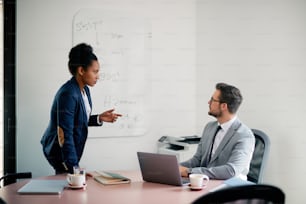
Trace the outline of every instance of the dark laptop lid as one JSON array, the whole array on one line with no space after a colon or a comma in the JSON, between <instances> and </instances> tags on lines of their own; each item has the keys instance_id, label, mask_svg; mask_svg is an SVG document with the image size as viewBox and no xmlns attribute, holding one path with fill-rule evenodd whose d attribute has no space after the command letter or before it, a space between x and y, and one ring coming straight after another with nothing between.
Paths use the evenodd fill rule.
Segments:
<instances>
[{"instance_id":1,"label":"dark laptop lid","mask_svg":"<svg viewBox=\"0 0 306 204\"><path fill-rule=\"evenodd\" d=\"M141 152L137 152L137 154L141 171L142 175L144 181L158 183L180 186L184 184L180 175L179 166L177 158L175 155L162 154L154 153Z\"/></svg>"}]
</instances>

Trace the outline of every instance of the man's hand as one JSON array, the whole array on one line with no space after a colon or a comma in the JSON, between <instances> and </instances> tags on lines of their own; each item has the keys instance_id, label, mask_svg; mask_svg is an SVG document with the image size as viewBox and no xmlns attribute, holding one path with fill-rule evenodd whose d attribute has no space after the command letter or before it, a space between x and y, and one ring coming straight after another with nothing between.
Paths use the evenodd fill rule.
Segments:
<instances>
[{"instance_id":1,"label":"man's hand","mask_svg":"<svg viewBox=\"0 0 306 204\"><path fill-rule=\"evenodd\" d=\"M180 173L182 177L188 177L188 168L183 166L179 166Z\"/></svg>"}]
</instances>

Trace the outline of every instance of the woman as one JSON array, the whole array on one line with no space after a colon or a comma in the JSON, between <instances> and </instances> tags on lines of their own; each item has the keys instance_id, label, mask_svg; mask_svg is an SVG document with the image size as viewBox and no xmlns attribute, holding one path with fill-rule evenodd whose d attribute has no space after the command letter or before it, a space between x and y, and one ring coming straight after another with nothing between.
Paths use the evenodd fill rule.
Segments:
<instances>
[{"instance_id":1,"label":"woman","mask_svg":"<svg viewBox=\"0 0 306 204\"><path fill-rule=\"evenodd\" d=\"M68 172L73 173L73 167L78 166L83 152L88 132L88 126L101 126L103 122L115 122L121 114L114 113L114 109L108 110L101 114L97 115L91 115L92 103L90 93L88 86L94 86L99 78L99 65L98 60L91 46L83 43L81 43L72 48L69 54L69 61L68 65L72 78L68 81L60 88L55 96L51 110L51 116L49 124L41 140L44 154L46 158L57 174Z\"/></svg>"}]
</instances>

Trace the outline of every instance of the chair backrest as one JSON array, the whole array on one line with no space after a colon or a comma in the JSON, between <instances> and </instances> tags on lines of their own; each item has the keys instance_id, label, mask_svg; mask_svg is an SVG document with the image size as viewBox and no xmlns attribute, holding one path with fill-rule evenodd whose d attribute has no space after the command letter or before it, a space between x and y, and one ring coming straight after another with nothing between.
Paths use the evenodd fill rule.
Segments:
<instances>
[{"instance_id":1,"label":"chair backrest","mask_svg":"<svg viewBox=\"0 0 306 204\"><path fill-rule=\"evenodd\" d=\"M262 183L263 179L263 173L268 159L270 148L270 140L269 138L263 131L255 129L251 129L255 137L255 147L250 165L249 173L248 173L247 177L249 181L256 183Z\"/></svg>"},{"instance_id":2,"label":"chair backrest","mask_svg":"<svg viewBox=\"0 0 306 204\"><path fill-rule=\"evenodd\" d=\"M6 204L6 203L0 196L0 204Z\"/></svg>"},{"instance_id":3,"label":"chair backrest","mask_svg":"<svg viewBox=\"0 0 306 204\"><path fill-rule=\"evenodd\" d=\"M1 181L4 180L4 184L2 185L7 185L13 183L15 183L17 179L33 178L32 177L32 173L30 172L23 172L19 173L8 173L1 177L0 180L0 185L1 183ZM0 186L1 189L1 185ZM1 201L0 203L1 204Z\"/></svg>"},{"instance_id":4,"label":"chair backrest","mask_svg":"<svg viewBox=\"0 0 306 204\"><path fill-rule=\"evenodd\" d=\"M285 204L285 195L283 191L279 188L275 186L269 185L259 184L254 185L245 185L225 188L217 191L211 192L202 196L195 200L192 204L209 204L228 203L226 204L234 203L245 204L254 203L258 203L262 204L266 203L273 204Z\"/></svg>"}]
</instances>

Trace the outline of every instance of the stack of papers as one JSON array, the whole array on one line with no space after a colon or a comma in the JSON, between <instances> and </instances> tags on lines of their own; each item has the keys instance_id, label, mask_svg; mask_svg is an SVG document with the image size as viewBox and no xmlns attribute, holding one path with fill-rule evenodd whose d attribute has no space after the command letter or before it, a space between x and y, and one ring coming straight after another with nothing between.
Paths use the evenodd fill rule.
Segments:
<instances>
[{"instance_id":1,"label":"stack of papers","mask_svg":"<svg viewBox=\"0 0 306 204\"><path fill-rule=\"evenodd\" d=\"M244 185L254 185L255 183L245 180L242 179L238 177L233 177L231 178L226 180L220 185L210 190L209 192L213 192L224 188L227 187L239 186Z\"/></svg>"}]
</instances>

